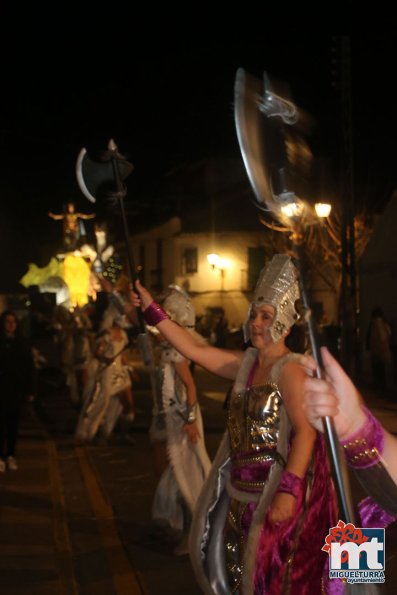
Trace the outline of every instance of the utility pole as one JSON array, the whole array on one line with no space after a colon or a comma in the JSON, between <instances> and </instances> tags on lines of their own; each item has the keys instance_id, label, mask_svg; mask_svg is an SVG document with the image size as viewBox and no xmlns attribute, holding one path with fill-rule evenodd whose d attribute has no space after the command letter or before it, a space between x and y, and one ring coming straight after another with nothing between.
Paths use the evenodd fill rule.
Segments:
<instances>
[{"instance_id":1,"label":"utility pole","mask_svg":"<svg viewBox=\"0 0 397 595\"><path fill-rule=\"evenodd\" d=\"M357 379L360 366L359 300L356 262L354 217L355 213L353 140L351 78L351 55L350 40L346 35L338 38L340 67L340 79L341 137L341 156L340 179L342 210L342 281L341 304L341 363L353 379Z\"/></svg>"}]
</instances>

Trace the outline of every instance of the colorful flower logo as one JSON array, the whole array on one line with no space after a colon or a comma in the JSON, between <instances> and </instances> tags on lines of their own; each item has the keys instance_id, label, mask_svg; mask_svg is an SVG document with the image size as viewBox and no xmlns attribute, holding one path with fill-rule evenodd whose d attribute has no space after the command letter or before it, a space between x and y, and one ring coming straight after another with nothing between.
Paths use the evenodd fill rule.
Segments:
<instances>
[{"instance_id":1,"label":"colorful flower logo","mask_svg":"<svg viewBox=\"0 0 397 595\"><path fill-rule=\"evenodd\" d=\"M338 524L334 527L330 529L330 533L325 537L325 544L321 550L327 552L330 556L331 544L337 542L343 544L349 542L353 542L357 544L361 544L368 541L368 537L363 535L360 528L356 528L354 524L350 523L345 524L343 521L339 520ZM341 557L341 563L348 563L348 551L343 551Z\"/></svg>"}]
</instances>

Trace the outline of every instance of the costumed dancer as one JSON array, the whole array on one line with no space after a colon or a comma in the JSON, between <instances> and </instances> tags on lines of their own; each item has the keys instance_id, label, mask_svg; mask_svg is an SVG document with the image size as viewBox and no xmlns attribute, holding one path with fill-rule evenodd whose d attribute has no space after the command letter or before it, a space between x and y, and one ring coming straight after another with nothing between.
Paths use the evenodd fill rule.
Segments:
<instances>
[{"instance_id":1,"label":"costumed dancer","mask_svg":"<svg viewBox=\"0 0 397 595\"><path fill-rule=\"evenodd\" d=\"M76 347L75 343L76 333L76 322L74 314L64 306L60 305L55 307L55 317L56 325L59 331L58 338L60 362L62 371L69 394L69 398L74 405L78 405L80 401L76 371L76 360L75 353Z\"/></svg>"},{"instance_id":2,"label":"costumed dancer","mask_svg":"<svg viewBox=\"0 0 397 595\"><path fill-rule=\"evenodd\" d=\"M289 255L276 255L262 271L249 310L245 331L253 346L245 351L231 351L201 344L182 328L174 324L140 284L136 283L135 305L141 305L146 322L156 326L171 344L186 357L222 377L235 380L229 403L227 429L195 509L190 537L190 554L195 573L203 593L213 595L236 593L241 595L266 593L272 595L287 592L291 595L320 594L323 588L323 575L328 556L321 549L334 517L335 496L327 462L323 438L311 427L304 414L302 403L305 374L298 362L300 355L291 353L284 341L298 317L294 304L299 297L297 272Z\"/></svg>"},{"instance_id":3,"label":"costumed dancer","mask_svg":"<svg viewBox=\"0 0 397 595\"><path fill-rule=\"evenodd\" d=\"M125 358L125 351L130 343L127 334L122 326L124 318L112 305L105 310L103 318L104 322L98 335L94 351L94 357L91 362L88 372L88 380L83 395L83 404L75 434L77 440L85 442L93 439L101 428L103 438L107 439L111 434L119 417L130 424L135 418L130 371Z\"/></svg>"},{"instance_id":4,"label":"costumed dancer","mask_svg":"<svg viewBox=\"0 0 397 595\"><path fill-rule=\"evenodd\" d=\"M176 555L188 554L188 537L192 514L195 508L198 495L209 472L211 464L205 445L202 417L198 403L195 383L189 367L189 361L174 349L155 326L149 328L155 335L159 343L160 351L160 360L157 369L159 373L159 383L156 401L153 405L153 416L150 431L150 436L158 472L160 460L166 460L161 453L166 449L168 463L162 472L154 497L152 513L154 522L160 520L170 528L181 534L180 542L173 551ZM194 330L195 322L195 312L189 297L182 289L175 285L170 285L162 303L169 317L177 324L184 328L199 340L204 341Z\"/></svg>"}]
</instances>

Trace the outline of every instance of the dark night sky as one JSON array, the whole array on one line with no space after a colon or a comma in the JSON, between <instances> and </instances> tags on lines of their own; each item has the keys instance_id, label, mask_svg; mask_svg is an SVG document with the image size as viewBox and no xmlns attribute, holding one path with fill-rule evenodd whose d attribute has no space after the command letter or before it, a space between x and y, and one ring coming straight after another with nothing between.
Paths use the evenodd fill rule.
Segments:
<instances>
[{"instance_id":1,"label":"dark night sky","mask_svg":"<svg viewBox=\"0 0 397 595\"><path fill-rule=\"evenodd\" d=\"M233 117L233 87L236 70L239 66L260 77L264 70L290 84L293 99L316 118L317 126L313 141L315 154L332 158L338 155L340 140L338 126L339 92L333 85L332 36L287 36L287 42L280 44L276 38L246 42L230 38L227 42L204 34L178 42L175 38L155 43L137 43L135 23L130 35L107 39L102 31L88 38L69 30L67 37L54 27L19 40L8 48L7 58L2 65L0 157L3 164L0 173L2 216L0 224L1 268L0 291L19 289L17 281L26 271L28 261L47 265L51 247L61 232L61 226L47 217L48 209L59 213L65 200L74 200L79 210L90 212L93 206L82 197L75 180L74 169L77 155L81 146L103 148L112 136L134 164L135 170L128 181L128 201L139 202L145 195L157 200L165 173L182 163L213 156L239 156ZM396 44L391 37L352 37L352 51L354 147L356 164L355 179L361 200L370 204L383 204L397 184L396 153L391 150L397 130L397 117L394 111Z\"/></svg>"}]
</instances>

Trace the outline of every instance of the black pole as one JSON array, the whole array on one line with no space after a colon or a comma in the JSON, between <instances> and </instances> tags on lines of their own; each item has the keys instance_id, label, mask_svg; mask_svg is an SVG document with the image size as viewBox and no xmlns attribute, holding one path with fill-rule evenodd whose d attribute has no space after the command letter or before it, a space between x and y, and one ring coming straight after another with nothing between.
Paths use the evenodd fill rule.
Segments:
<instances>
[{"instance_id":1,"label":"black pole","mask_svg":"<svg viewBox=\"0 0 397 595\"><path fill-rule=\"evenodd\" d=\"M342 455L335 429L333 418L326 416L323 420L324 433L327 447L332 468L338 500L340 515L346 523L350 522L354 524L354 510L346 462ZM294 234L296 258L295 261L299 274L299 282L302 304L310 342L313 357L317 365L316 374L317 378L321 378L322 374L323 364L317 330L310 306L306 287L304 259L300 232Z\"/></svg>"},{"instance_id":2,"label":"black pole","mask_svg":"<svg viewBox=\"0 0 397 595\"><path fill-rule=\"evenodd\" d=\"M110 151L112 151L112 155L111 159L116 189L116 195L122 219L123 229L129 273L130 278L135 292L136 290L135 283L138 278L132 252L130 248L129 241L130 234L129 233L128 223L125 210L124 199L126 195L126 189L121 179L118 162L118 157L117 148L110 140L109 147ZM137 312L139 328L141 333L145 332L143 317L141 310L137 308Z\"/></svg>"},{"instance_id":3,"label":"black pole","mask_svg":"<svg viewBox=\"0 0 397 595\"><path fill-rule=\"evenodd\" d=\"M116 190L116 196L119 206L123 224L123 231L129 271L130 277L134 290L136 291L135 283L138 278L138 276L129 242L129 231L128 222L125 210L124 201L126 194L126 188L122 181L120 173L118 161L119 155L115 143L111 140L107 148L111 151L111 159ZM154 360L148 331L144 323L143 313L140 308L136 308L139 330L138 341L143 357L144 363L149 366L149 373L153 403L155 402L156 396L156 380Z\"/></svg>"}]
</instances>

